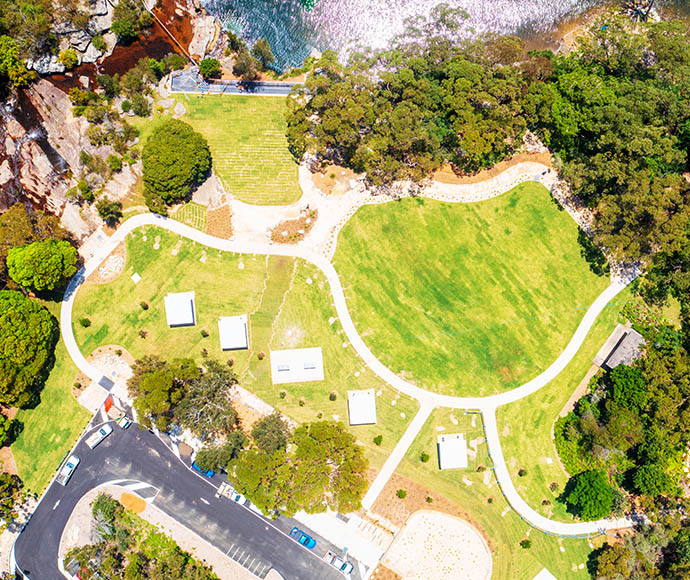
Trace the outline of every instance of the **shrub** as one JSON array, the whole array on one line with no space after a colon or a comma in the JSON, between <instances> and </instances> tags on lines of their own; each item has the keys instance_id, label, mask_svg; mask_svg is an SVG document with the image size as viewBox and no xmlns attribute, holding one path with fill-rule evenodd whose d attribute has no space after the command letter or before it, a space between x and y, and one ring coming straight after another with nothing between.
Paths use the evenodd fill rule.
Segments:
<instances>
[{"instance_id":1,"label":"shrub","mask_svg":"<svg viewBox=\"0 0 690 580\"><path fill-rule=\"evenodd\" d=\"M79 58L76 52L72 48L68 48L62 51L61 51L58 57L58 61L65 66L66 69L69 70L73 69L79 62Z\"/></svg>"},{"instance_id":2,"label":"shrub","mask_svg":"<svg viewBox=\"0 0 690 580\"><path fill-rule=\"evenodd\" d=\"M115 352L116 356L119 356L118 357L122 355L123 351L121 349L117 349L113 352Z\"/></svg>"},{"instance_id":3,"label":"shrub","mask_svg":"<svg viewBox=\"0 0 690 580\"><path fill-rule=\"evenodd\" d=\"M305 402L304 398L300 398L298 403L300 407L301 407L305 406Z\"/></svg>"},{"instance_id":4,"label":"shrub","mask_svg":"<svg viewBox=\"0 0 690 580\"><path fill-rule=\"evenodd\" d=\"M187 64L187 60L182 56L176 53L171 53L163 58L163 62L165 66L166 70L180 70L184 68Z\"/></svg>"},{"instance_id":5,"label":"shrub","mask_svg":"<svg viewBox=\"0 0 690 580\"><path fill-rule=\"evenodd\" d=\"M323 412L319 411L318 413L317 411L317 417L318 419L322 419L323 417Z\"/></svg>"},{"instance_id":6,"label":"shrub","mask_svg":"<svg viewBox=\"0 0 690 580\"><path fill-rule=\"evenodd\" d=\"M141 309L145 311L149 309L149 306L148 302L144 301L141 301L140 304Z\"/></svg>"},{"instance_id":7,"label":"shrub","mask_svg":"<svg viewBox=\"0 0 690 580\"><path fill-rule=\"evenodd\" d=\"M142 329L140 329L138 333L141 338L144 339L147 337L148 333L146 330Z\"/></svg>"},{"instance_id":8,"label":"shrub","mask_svg":"<svg viewBox=\"0 0 690 580\"><path fill-rule=\"evenodd\" d=\"M201 329L200 333L203 339L209 336L209 332L205 329Z\"/></svg>"},{"instance_id":9,"label":"shrub","mask_svg":"<svg viewBox=\"0 0 690 580\"><path fill-rule=\"evenodd\" d=\"M427 496L425 499L426 503L431 503L433 502L433 498L431 496Z\"/></svg>"},{"instance_id":10,"label":"shrub","mask_svg":"<svg viewBox=\"0 0 690 580\"><path fill-rule=\"evenodd\" d=\"M494 500L494 498L493 497L489 497L488 496L487 501L488 504L492 504Z\"/></svg>"},{"instance_id":11,"label":"shrub","mask_svg":"<svg viewBox=\"0 0 690 580\"><path fill-rule=\"evenodd\" d=\"M382 444L382 440L383 438L381 434L379 434L373 438L373 443L374 441L375 445L379 446Z\"/></svg>"},{"instance_id":12,"label":"shrub","mask_svg":"<svg viewBox=\"0 0 690 580\"><path fill-rule=\"evenodd\" d=\"M518 472L518 476L521 477L525 477L523 476L527 475L527 470L524 468L520 468Z\"/></svg>"},{"instance_id":13,"label":"shrub","mask_svg":"<svg viewBox=\"0 0 690 580\"><path fill-rule=\"evenodd\" d=\"M230 358L232 359L228 359L226 363L228 367L233 367L235 362L234 359Z\"/></svg>"},{"instance_id":14,"label":"shrub","mask_svg":"<svg viewBox=\"0 0 690 580\"><path fill-rule=\"evenodd\" d=\"M266 355L265 352L261 351L257 354L258 361L259 360L264 360Z\"/></svg>"},{"instance_id":15,"label":"shrub","mask_svg":"<svg viewBox=\"0 0 690 580\"><path fill-rule=\"evenodd\" d=\"M148 99L141 93L136 93L130 97L131 99L131 109L134 113L136 115L140 117L148 117L150 113L150 105Z\"/></svg>"},{"instance_id":16,"label":"shrub","mask_svg":"<svg viewBox=\"0 0 690 580\"><path fill-rule=\"evenodd\" d=\"M429 461L430 459L430 455L426 452L422 452L420 456L420 461L423 463L425 463Z\"/></svg>"},{"instance_id":17,"label":"shrub","mask_svg":"<svg viewBox=\"0 0 690 580\"><path fill-rule=\"evenodd\" d=\"M73 384L73 388L77 390L79 390L82 388L82 384L78 381L75 381Z\"/></svg>"},{"instance_id":18,"label":"shrub","mask_svg":"<svg viewBox=\"0 0 690 580\"><path fill-rule=\"evenodd\" d=\"M102 52L106 52L107 48L107 45L102 35L97 35L92 38L92 43L94 47L95 48L99 51ZM100 85L100 80L99 83Z\"/></svg>"},{"instance_id":19,"label":"shrub","mask_svg":"<svg viewBox=\"0 0 690 580\"><path fill-rule=\"evenodd\" d=\"M553 481L549 484L549 489L553 492L555 493L558 490L559 486L557 482Z\"/></svg>"},{"instance_id":20,"label":"shrub","mask_svg":"<svg viewBox=\"0 0 690 580\"><path fill-rule=\"evenodd\" d=\"M121 171L122 167L122 158L117 155L112 154L108 156L107 161L109 167L112 172L117 172Z\"/></svg>"},{"instance_id":21,"label":"shrub","mask_svg":"<svg viewBox=\"0 0 690 580\"><path fill-rule=\"evenodd\" d=\"M403 499L405 498L407 494L405 490L401 489L398 489L396 492L397 497L401 499Z\"/></svg>"},{"instance_id":22,"label":"shrub","mask_svg":"<svg viewBox=\"0 0 690 580\"><path fill-rule=\"evenodd\" d=\"M96 208L100 217L108 224L113 224L119 221L122 217L122 203L118 201L112 201L102 197L96 204Z\"/></svg>"},{"instance_id":23,"label":"shrub","mask_svg":"<svg viewBox=\"0 0 690 580\"><path fill-rule=\"evenodd\" d=\"M279 396L281 399L285 399L287 395L287 392L285 390L281 390L279 394Z\"/></svg>"},{"instance_id":24,"label":"shrub","mask_svg":"<svg viewBox=\"0 0 690 580\"><path fill-rule=\"evenodd\" d=\"M523 549L527 549L531 548L531 540L527 539L524 539L520 541L520 545Z\"/></svg>"},{"instance_id":25,"label":"shrub","mask_svg":"<svg viewBox=\"0 0 690 580\"><path fill-rule=\"evenodd\" d=\"M79 323L82 327L87 328L91 326L91 321L90 319L86 317L83 317L79 319Z\"/></svg>"},{"instance_id":26,"label":"shrub","mask_svg":"<svg viewBox=\"0 0 690 580\"><path fill-rule=\"evenodd\" d=\"M337 397L337 393L335 391L331 391L329 395L329 400L332 401L336 401Z\"/></svg>"},{"instance_id":27,"label":"shrub","mask_svg":"<svg viewBox=\"0 0 690 580\"><path fill-rule=\"evenodd\" d=\"M221 73L221 68L220 64L218 60L214 58L204 58L199 64L199 71L201 75L204 79L215 78L219 77Z\"/></svg>"},{"instance_id":28,"label":"shrub","mask_svg":"<svg viewBox=\"0 0 690 580\"><path fill-rule=\"evenodd\" d=\"M202 348L201 351L201 356L204 358L208 357L208 350L206 348Z\"/></svg>"},{"instance_id":29,"label":"shrub","mask_svg":"<svg viewBox=\"0 0 690 580\"><path fill-rule=\"evenodd\" d=\"M480 473L486 471L486 467L483 465L479 465L476 470L476 471Z\"/></svg>"},{"instance_id":30,"label":"shrub","mask_svg":"<svg viewBox=\"0 0 690 580\"><path fill-rule=\"evenodd\" d=\"M123 113L127 113L131 110L132 106L129 100L126 99L122 101L121 105L121 109Z\"/></svg>"}]
</instances>

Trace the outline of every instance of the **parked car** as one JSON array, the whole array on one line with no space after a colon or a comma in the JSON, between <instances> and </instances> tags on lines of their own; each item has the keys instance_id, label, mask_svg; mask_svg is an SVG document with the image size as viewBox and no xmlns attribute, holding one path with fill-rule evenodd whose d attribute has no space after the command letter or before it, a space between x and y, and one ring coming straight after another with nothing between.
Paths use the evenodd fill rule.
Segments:
<instances>
[{"instance_id":1,"label":"parked car","mask_svg":"<svg viewBox=\"0 0 690 580\"><path fill-rule=\"evenodd\" d=\"M106 424L101 427L95 432L87 438L86 443L92 450L98 445L109 435L113 432L112 426L110 424Z\"/></svg>"},{"instance_id":2,"label":"parked car","mask_svg":"<svg viewBox=\"0 0 690 580\"><path fill-rule=\"evenodd\" d=\"M247 499L245 496L234 490L230 493L230 500L241 505L243 505L247 503Z\"/></svg>"},{"instance_id":3,"label":"parked car","mask_svg":"<svg viewBox=\"0 0 690 580\"><path fill-rule=\"evenodd\" d=\"M345 560L338 555L331 551L328 551L325 558L326 562L336 569L344 574L350 574L353 570L353 564Z\"/></svg>"},{"instance_id":4,"label":"parked car","mask_svg":"<svg viewBox=\"0 0 690 580\"><path fill-rule=\"evenodd\" d=\"M66 486L69 480L76 469L80 462L79 457L75 455L71 455L67 460L60 471L56 479L59 484Z\"/></svg>"},{"instance_id":5,"label":"parked car","mask_svg":"<svg viewBox=\"0 0 690 580\"><path fill-rule=\"evenodd\" d=\"M307 548L312 549L316 546L316 542L313 538L296 527L293 527L289 534L290 537L302 545Z\"/></svg>"},{"instance_id":6,"label":"parked car","mask_svg":"<svg viewBox=\"0 0 690 580\"><path fill-rule=\"evenodd\" d=\"M205 476L210 478L214 476L215 472L211 470L202 470L195 462L192 463L192 468Z\"/></svg>"},{"instance_id":7,"label":"parked car","mask_svg":"<svg viewBox=\"0 0 690 580\"><path fill-rule=\"evenodd\" d=\"M122 429L126 429L130 427L132 423L132 420L130 419L125 415L124 415L119 419L118 423L119 425Z\"/></svg>"}]
</instances>

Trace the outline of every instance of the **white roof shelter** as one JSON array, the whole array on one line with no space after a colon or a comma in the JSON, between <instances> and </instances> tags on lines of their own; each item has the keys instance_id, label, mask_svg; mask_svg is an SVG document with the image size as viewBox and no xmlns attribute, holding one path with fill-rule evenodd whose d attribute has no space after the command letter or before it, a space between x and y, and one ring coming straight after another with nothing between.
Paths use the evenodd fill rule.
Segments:
<instances>
[{"instance_id":1,"label":"white roof shelter","mask_svg":"<svg viewBox=\"0 0 690 580\"><path fill-rule=\"evenodd\" d=\"M439 467L442 470L447 469L468 468L467 444L463 434L446 434L439 435L437 440Z\"/></svg>"},{"instance_id":2,"label":"white roof shelter","mask_svg":"<svg viewBox=\"0 0 690 580\"><path fill-rule=\"evenodd\" d=\"M277 384L314 381L320 381L324 379L322 352L321 347L271 351L270 356L272 379L273 384Z\"/></svg>"},{"instance_id":3,"label":"white roof shelter","mask_svg":"<svg viewBox=\"0 0 690 580\"><path fill-rule=\"evenodd\" d=\"M376 411L376 397L374 388L366 390L358 390L348 391L348 399L349 425L359 425L376 424L377 420Z\"/></svg>"},{"instance_id":4,"label":"white roof shelter","mask_svg":"<svg viewBox=\"0 0 690 580\"><path fill-rule=\"evenodd\" d=\"M195 313L195 293L193 291L181 293L170 293L165 296L164 300L167 322L170 327L188 326L192 326L196 324Z\"/></svg>"},{"instance_id":5,"label":"white roof shelter","mask_svg":"<svg viewBox=\"0 0 690 580\"><path fill-rule=\"evenodd\" d=\"M245 314L229 317L220 317L218 323L221 350L233 350L248 349L249 344L248 339L248 332L247 317Z\"/></svg>"}]
</instances>

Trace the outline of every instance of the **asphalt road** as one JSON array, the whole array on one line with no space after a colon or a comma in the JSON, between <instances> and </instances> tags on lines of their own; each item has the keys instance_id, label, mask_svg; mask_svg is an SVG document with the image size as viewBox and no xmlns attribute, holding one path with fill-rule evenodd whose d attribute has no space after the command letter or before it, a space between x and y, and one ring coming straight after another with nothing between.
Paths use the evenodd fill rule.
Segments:
<instances>
[{"instance_id":1,"label":"asphalt road","mask_svg":"<svg viewBox=\"0 0 690 580\"><path fill-rule=\"evenodd\" d=\"M273 96L288 96L296 83L273 81L204 81L193 68L187 70L173 72L171 78L171 91L176 92L192 92L218 94L243 94Z\"/></svg>"},{"instance_id":2,"label":"asphalt road","mask_svg":"<svg viewBox=\"0 0 690 580\"><path fill-rule=\"evenodd\" d=\"M115 430L96 449L90 450L82 440L75 451L81 462L66 487L53 483L15 543L15 557L18 567L30 580L60 580L64 579L57 566L57 555L61 534L78 500L87 492L100 484L114 480L135 480L149 484L158 490L153 504L179 521L262 578L272 566L287 580L342 580L346 578L320 559L331 546L316 535L317 545L314 550L307 550L285 535L278 527L286 527L286 522L274 523L223 497L214 498L215 489L206 478L191 471L153 434L134 425L125 431L113 424ZM359 578L356 562L354 580Z\"/></svg>"}]
</instances>

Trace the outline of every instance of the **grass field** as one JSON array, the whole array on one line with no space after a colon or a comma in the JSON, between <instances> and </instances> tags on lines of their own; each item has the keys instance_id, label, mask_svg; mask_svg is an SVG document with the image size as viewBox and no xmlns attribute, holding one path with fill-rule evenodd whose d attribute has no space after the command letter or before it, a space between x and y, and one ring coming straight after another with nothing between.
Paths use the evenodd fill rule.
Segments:
<instances>
[{"instance_id":1,"label":"grass field","mask_svg":"<svg viewBox=\"0 0 690 580\"><path fill-rule=\"evenodd\" d=\"M451 204L422 199L404 199L395 203L361 207L340 233L334 264L344 286L350 311L360 334L380 360L395 372L429 390L454 395L488 395L520 385L547 367L567 344L587 308L608 284L608 277L596 277L580 254L577 226L565 211L559 211L545 187L529 182L488 201L470 204Z\"/></svg>"},{"instance_id":2,"label":"grass field","mask_svg":"<svg viewBox=\"0 0 690 580\"><path fill-rule=\"evenodd\" d=\"M174 219L192 227L200 231L204 232L206 228L207 216L207 207L193 202L188 202L178 208L172 216Z\"/></svg>"},{"instance_id":3,"label":"grass field","mask_svg":"<svg viewBox=\"0 0 690 580\"><path fill-rule=\"evenodd\" d=\"M562 373L537 393L510 405L498 407L497 419L503 452L517 490L532 508L549 518L571 522L574 518L567 512L564 505L556 501L556 497L562 492L568 477L560 465L551 437L552 426L560 412L591 366L593 359L616 325L623 302L630 298L630 291L625 290L604 310L597 320L577 354ZM528 471L524 477L517 477L516 472L523 467ZM554 494L549 488L550 482L556 482L558 487ZM549 500L550 504L542 505L544 499Z\"/></svg>"},{"instance_id":4,"label":"grass field","mask_svg":"<svg viewBox=\"0 0 690 580\"><path fill-rule=\"evenodd\" d=\"M510 508L504 498L490 468L491 464L483 434L481 415L473 414L464 415L462 411L445 409L434 411L398 468L398 473L425 486L435 494L442 494L455 502L471 515L491 539L493 550L493 567L492 580L531 580L542 568L546 568L558 578L571 580L586 579L590 577L585 568L580 570L579 565L586 564L591 548L586 539L563 539L548 535L533 529ZM438 433L464 433L468 442L479 439L476 456L470 456L468 468L442 471L438 469L436 442ZM528 551L520 547L519 541L528 536L533 543ZM420 457L423 451L431 456L430 462L422 463ZM477 472L478 465L489 467L487 471ZM593 539L594 545L600 540Z\"/></svg>"},{"instance_id":5,"label":"grass field","mask_svg":"<svg viewBox=\"0 0 690 580\"><path fill-rule=\"evenodd\" d=\"M71 390L77 371L70 358L61 338L55 350L55 364L43 389L39 405L33 409L20 410L16 417L23 425L23 430L11 447L20 476L30 490L40 494L46 486L53 475L60 461L76 440L90 419L90 414L78 404L71 394ZM46 301L45 305L55 316L59 316L59 303Z\"/></svg>"},{"instance_id":6,"label":"grass field","mask_svg":"<svg viewBox=\"0 0 690 580\"><path fill-rule=\"evenodd\" d=\"M297 201L302 194L298 184L298 166L287 149L284 97L264 97L207 95L203 97L190 96L188 100L179 97L187 111L183 119L188 122L207 139L212 153L214 171L221 180L226 191L244 202L261 205L282 205Z\"/></svg>"},{"instance_id":7,"label":"grass field","mask_svg":"<svg viewBox=\"0 0 690 580\"><path fill-rule=\"evenodd\" d=\"M207 349L208 356L222 360L233 359L242 385L298 421L337 417L347 423L346 390L374 387L378 393L379 426L353 427L353 432L368 449L367 455L373 468L381 465L417 409L416 402L395 392L367 370L350 345L344 345L345 340L324 278L310 265L287 258L231 254L215 251L152 227L138 230L127 238L127 262L124 273L111 283L101 285L88 283L79 290L75 301L73 321L85 316L93 321L88 329L74 323L75 336L83 353L88 354L100 345L115 344L123 346L136 357L156 353L167 359L189 355L202 363L202 349ZM324 354L325 381L272 386L268 356L259 361L258 354L272 349L321 346ZM218 316L249 313L251 350L224 353L220 350L217 326ZM197 326L169 329L165 320L163 297L169 292L195 290ZM373 445L373 436L384 435L381 447ZM135 271L143 277L136 286L130 278ZM141 300L150 303L147 311L140 307ZM331 390L337 393L336 401L328 400ZM201 328L210 332L206 338L201 337ZM138 334L141 329L148 331L145 339ZM285 399L280 398L281 389L288 391ZM152 249L158 240L159 250Z\"/></svg>"}]
</instances>

